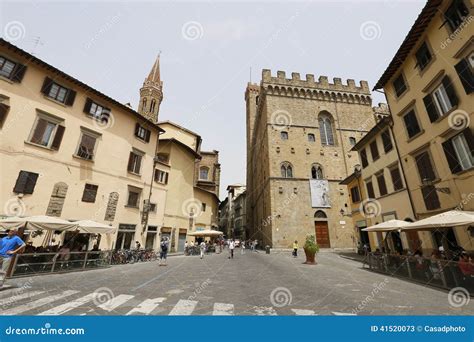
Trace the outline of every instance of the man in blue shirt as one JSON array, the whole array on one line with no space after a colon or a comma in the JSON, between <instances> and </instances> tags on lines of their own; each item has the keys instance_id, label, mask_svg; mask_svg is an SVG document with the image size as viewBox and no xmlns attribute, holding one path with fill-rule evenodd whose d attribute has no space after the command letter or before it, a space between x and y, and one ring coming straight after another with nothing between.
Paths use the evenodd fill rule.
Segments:
<instances>
[{"instance_id":1,"label":"man in blue shirt","mask_svg":"<svg viewBox=\"0 0 474 342\"><path fill-rule=\"evenodd\" d=\"M0 240L0 267L1 265L0 274L0 289L2 288L5 280L8 269L12 260L12 256L20 251L25 247L25 243L16 235L16 230L12 229L7 231L7 236Z\"/></svg>"}]
</instances>

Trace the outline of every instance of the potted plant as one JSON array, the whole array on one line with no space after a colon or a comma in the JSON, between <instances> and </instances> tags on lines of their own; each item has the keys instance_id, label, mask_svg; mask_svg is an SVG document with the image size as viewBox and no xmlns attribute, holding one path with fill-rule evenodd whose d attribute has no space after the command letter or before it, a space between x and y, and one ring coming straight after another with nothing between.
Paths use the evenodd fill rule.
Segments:
<instances>
[{"instance_id":1,"label":"potted plant","mask_svg":"<svg viewBox=\"0 0 474 342\"><path fill-rule=\"evenodd\" d=\"M313 265L317 264L315 260L315 256L319 251L319 247L315 239L315 235L308 235L305 242L304 246L304 250L306 257L306 261L303 263Z\"/></svg>"}]
</instances>

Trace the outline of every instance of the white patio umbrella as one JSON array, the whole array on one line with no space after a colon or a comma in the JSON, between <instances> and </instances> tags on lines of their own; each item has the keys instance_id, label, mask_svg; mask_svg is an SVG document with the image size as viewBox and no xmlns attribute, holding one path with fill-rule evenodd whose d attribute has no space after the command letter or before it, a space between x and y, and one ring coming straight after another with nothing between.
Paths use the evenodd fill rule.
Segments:
<instances>
[{"instance_id":1,"label":"white patio umbrella","mask_svg":"<svg viewBox=\"0 0 474 342\"><path fill-rule=\"evenodd\" d=\"M17 229L21 227L25 227L25 229L34 230L48 230L59 231L72 230L77 228L77 223L71 222L55 217L48 216L44 215L37 215L39 216L19 217L10 217L0 220L0 227L4 229Z\"/></svg>"},{"instance_id":2,"label":"white patio umbrella","mask_svg":"<svg viewBox=\"0 0 474 342\"><path fill-rule=\"evenodd\" d=\"M116 230L116 228L111 226L90 220L82 220L78 221L73 222L78 225L79 231L82 233L103 234L114 233Z\"/></svg>"},{"instance_id":3,"label":"white patio umbrella","mask_svg":"<svg viewBox=\"0 0 474 342\"><path fill-rule=\"evenodd\" d=\"M448 228L458 226L470 225L474 225L474 212L472 211L451 210L451 211L446 212L436 215L411 223L407 226L402 228L402 231L417 230L433 230L441 228Z\"/></svg>"},{"instance_id":4,"label":"white patio umbrella","mask_svg":"<svg viewBox=\"0 0 474 342\"><path fill-rule=\"evenodd\" d=\"M201 230L203 231L199 231L188 233L189 236L207 236L211 237L223 235L223 232L214 230Z\"/></svg>"},{"instance_id":5,"label":"white patio umbrella","mask_svg":"<svg viewBox=\"0 0 474 342\"><path fill-rule=\"evenodd\" d=\"M387 221L362 229L362 231L373 232L382 232L393 231L398 230L411 224L410 222L399 220L393 219L388 221Z\"/></svg>"}]
</instances>

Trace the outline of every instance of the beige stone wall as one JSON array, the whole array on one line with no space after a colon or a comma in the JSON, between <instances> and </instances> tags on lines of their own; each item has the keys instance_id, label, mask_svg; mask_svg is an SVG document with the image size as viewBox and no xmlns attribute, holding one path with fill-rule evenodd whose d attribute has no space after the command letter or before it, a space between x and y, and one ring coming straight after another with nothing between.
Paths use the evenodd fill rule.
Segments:
<instances>
[{"instance_id":1,"label":"beige stone wall","mask_svg":"<svg viewBox=\"0 0 474 342\"><path fill-rule=\"evenodd\" d=\"M195 178L197 183L201 187L216 194L219 197L220 172L219 155L217 151L209 152L205 152L201 151L201 159L196 163L195 174ZM207 179L200 179L200 167L207 167L209 170Z\"/></svg>"},{"instance_id":2,"label":"beige stone wall","mask_svg":"<svg viewBox=\"0 0 474 342\"><path fill-rule=\"evenodd\" d=\"M278 72L277 77L272 77L269 71L264 70L259 99L260 103L257 109L252 109L257 111L252 140L247 142L251 165L247 165L252 171L248 174L248 215L253 217L253 226L250 230L260 234L267 243L275 247L287 247L296 238L303 241L307 234L314 234L314 215L318 208L311 208L309 181L311 177L311 167L315 162L322 165L325 179L330 180L330 190L331 208L322 210L327 214L331 247L353 247L354 243L353 231L348 226L348 219L341 215L340 210L345 209L347 192L337 183L354 171L354 166L359 163L357 154L350 151L349 136L359 140L375 123L367 82L361 82L359 87L351 80L345 85L338 79L334 79L334 83L329 83L326 77L322 77L316 82L313 75L307 75L305 80L299 80L299 74L293 73L291 79L287 79L283 72ZM335 141L335 146L322 146L320 138L318 116L320 112L327 112L332 115ZM280 164L285 161L290 162L293 167L293 179L281 179ZM297 201L284 205L285 197L293 193L297 187ZM281 140L281 131L288 131L288 140ZM308 133L315 134L315 142L308 142ZM272 221L261 229L257 228L266 220ZM251 101L247 101L247 110L252 111ZM279 193L279 187L283 187L283 194Z\"/></svg>"},{"instance_id":3,"label":"beige stone wall","mask_svg":"<svg viewBox=\"0 0 474 342\"><path fill-rule=\"evenodd\" d=\"M157 130L149 126L152 131L150 142L145 143L134 136L135 122L147 123L129 112L103 98L99 97L72 83L8 51L1 50L1 54L29 66L21 83L16 83L0 78L0 94L8 99L10 110L2 127L0 140L1 172L0 210L2 215L12 215L11 208L19 206L21 215L45 215L48 211L48 207L55 184L64 183L68 186L60 216L64 219L90 219L117 227L121 224L131 224L136 225L135 239L144 243L144 237L141 233L141 212L144 198L148 198L157 134ZM38 113L41 111L62 119L65 130L64 138L58 151L30 144L28 140ZM47 98L40 92L45 76L55 77L59 83L74 89L77 93L73 106L65 106ZM81 127L99 134L95 157L93 162L74 157L81 133ZM90 97L111 109L113 124L103 127L83 112L86 97ZM39 174L34 193L25 195L21 199L12 191L20 170L31 171ZM161 225L163 221L164 205L166 194L163 187L153 181L153 191L152 202L158 204L156 213L150 213L149 225ZM140 175L134 175L127 172L127 162L133 147L144 153ZM139 209L125 207L129 185L143 189ZM98 185L98 191L95 203L87 203L82 201L85 183ZM114 220L105 220L106 212L110 194L117 192L118 197ZM102 237L101 248L105 249L113 247L115 240L115 234Z\"/></svg>"}]
</instances>

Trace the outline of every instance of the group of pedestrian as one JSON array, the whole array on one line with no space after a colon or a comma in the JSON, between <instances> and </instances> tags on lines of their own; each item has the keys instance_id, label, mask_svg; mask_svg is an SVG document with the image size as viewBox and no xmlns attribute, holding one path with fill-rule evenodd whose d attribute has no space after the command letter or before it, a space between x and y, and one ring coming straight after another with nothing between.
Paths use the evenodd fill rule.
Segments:
<instances>
[{"instance_id":1,"label":"group of pedestrian","mask_svg":"<svg viewBox=\"0 0 474 342\"><path fill-rule=\"evenodd\" d=\"M0 289L3 288L6 276L10 266L13 256L18 253L24 249L26 245L21 238L17 236L17 232L14 228L6 231L7 235L0 240L0 267L1 265L0 274Z\"/></svg>"}]
</instances>

